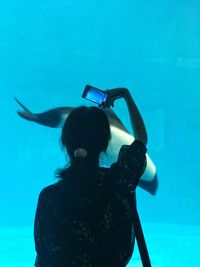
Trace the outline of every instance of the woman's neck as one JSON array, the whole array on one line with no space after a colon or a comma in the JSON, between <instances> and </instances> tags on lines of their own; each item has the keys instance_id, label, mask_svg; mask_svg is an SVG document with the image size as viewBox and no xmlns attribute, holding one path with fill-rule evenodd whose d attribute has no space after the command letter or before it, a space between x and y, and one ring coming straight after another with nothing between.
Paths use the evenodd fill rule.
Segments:
<instances>
[{"instance_id":1,"label":"woman's neck","mask_svg":"<svg viewBox=\"0 0 200 267\"><path fill-rule=\"evenodd\" d=\"M99 167L99 157L95 157L91 158L78 158L74 159L71 163L71 167L72 166L87 168L95 168Z\"/></svg>"}]
</instances>

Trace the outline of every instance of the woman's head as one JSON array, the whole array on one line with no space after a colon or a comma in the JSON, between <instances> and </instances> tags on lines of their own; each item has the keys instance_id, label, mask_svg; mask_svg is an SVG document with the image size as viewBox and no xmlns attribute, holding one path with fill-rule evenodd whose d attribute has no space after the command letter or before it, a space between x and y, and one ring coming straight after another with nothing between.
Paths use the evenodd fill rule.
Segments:
<instances>
[{"instance_id":1,"label":"woman's head","mask_svg":"<svg viewBox=\"0 0 200 267\"><path fill-rule=\"evenodd\" d=\"M110 128L108 119L105 113L102 109L95 107L89 107L83 106L75 109L69 114L62 129L61 141L63 146L65 147L69 155L71 162L75 161L75 157L74 153L78 148L82 148L86 150L87 154L86 158L91 161L91 160L95 160L99 158L99 154L103 151L106 151L108 144L110 140L111 136Z\"/></svg>"}]
</instances>

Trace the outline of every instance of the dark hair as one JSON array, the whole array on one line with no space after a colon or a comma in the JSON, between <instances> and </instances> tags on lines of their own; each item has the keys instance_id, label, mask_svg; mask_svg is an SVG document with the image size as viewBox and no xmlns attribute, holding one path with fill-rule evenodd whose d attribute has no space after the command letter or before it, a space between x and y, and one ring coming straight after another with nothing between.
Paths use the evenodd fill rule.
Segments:
<instances>
[{"instance_id":1,"label":"dark hair","mask_svg":"<svg viewBox=\"0 0 200 267\"><path fill-rule=\"evenodd\" d=\"M73 164L78 161L87 162L91 163L98 161L100 153L106 150L111 137L110 127L108 119L106 113L101 109L96 107L92 107L80 106L82 107L75 108L68 116L62 129L61 140L62 145L65 147L69 155L71 164ZM86 158L80 158L78 159L74 157L74 151L78 148L82 148L86 149L88 154ZM62 178L65 172L66 168L57 171L57 177Z\"/></svg>"}]
</instances>

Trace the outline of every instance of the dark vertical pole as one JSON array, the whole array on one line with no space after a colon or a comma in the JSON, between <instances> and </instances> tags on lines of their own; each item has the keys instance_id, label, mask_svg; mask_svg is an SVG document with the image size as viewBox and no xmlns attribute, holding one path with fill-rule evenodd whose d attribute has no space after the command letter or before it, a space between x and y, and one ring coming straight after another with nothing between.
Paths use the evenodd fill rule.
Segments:
<instances>
[{"instance_id":1,"label":"dark vertical pole","mask_svg":"<svg viewBox=\"0 0 200 267\"><path fill-rule=\"evenodd\" d=\"M151 264L149 255L146 244L142 228L138 212L137 213L136 202L136 198L135 193L130 193L133 195L134 199L134 201L133 202L133 198L131 202L132 208L133 209L131 209L133 213L132 214L132 219L134 227L135 233L136 238L140 255L142 261L143 267L151 267Z\"/></svg>"}]
</instances>

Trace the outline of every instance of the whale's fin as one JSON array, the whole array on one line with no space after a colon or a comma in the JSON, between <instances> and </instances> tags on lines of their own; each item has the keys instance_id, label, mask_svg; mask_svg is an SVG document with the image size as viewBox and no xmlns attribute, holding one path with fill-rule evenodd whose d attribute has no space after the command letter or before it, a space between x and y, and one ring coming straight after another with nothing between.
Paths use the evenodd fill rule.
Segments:
<instances>
[{"instance_id":1,"label":"whale's fin","mask_svg":"<svg viewBox=\"0 0 200 267\"><path fill-rule=\"evenodd\" d=\"M34 114L27 108L15 97L14 96L15 101L23 108L23 111L17 111L18 115L27 120L34 121L37 119L37 116Z\"/></svg>"},{"instance_id":2,"label":"whale's fin","mask_svg":"<svg viewBox=\"0 0 200 267\"><path fill-rule=\"evenodd\" d=\"M50 127L55 128L63 127L62 126L66 118L68 115L74 108L70 107L62 107L56 108L46 111L42 113L33 113L26 107L16 98L14 98L19 105L23 108L23 111L17 111L18 115L27 120L36 122L36 123Z\"/></svg>"}]
</instances>

